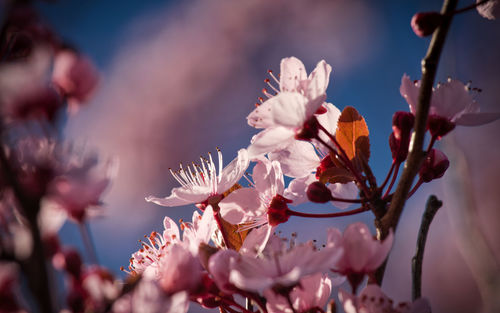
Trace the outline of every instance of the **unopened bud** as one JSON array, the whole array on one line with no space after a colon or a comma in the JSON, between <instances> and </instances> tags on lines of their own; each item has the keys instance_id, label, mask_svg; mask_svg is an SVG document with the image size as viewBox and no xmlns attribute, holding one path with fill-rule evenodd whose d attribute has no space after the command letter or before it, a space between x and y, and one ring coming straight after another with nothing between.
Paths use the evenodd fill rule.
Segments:
<instances>
[{"instance_id":1,"label":"unopened bud","mask_svg":"<svg viewBox=\"0 0 500 313\"><path fill-rule=\"evenodd\" d=\"M290 216L287 204L293 202L287 199L280 195L276 195L271 201L267 211L269 224L272 226L276 226L282 223L284 223L288 220Z\"/></svg>"},{"instance_id":2,"label":"unopened bud","mask_svg":"<svg viewBox=\"0 0 500 313\"><path fill-rule=\"evenodd\" d=\"M455 128L455 123L452 122L448 119L447 118L436 115L429 115L427 125L427 127L432 136L436 137L439 139L447 134Z\"/></svg>"},{"instance_id":3,"label":"unopened bud","mask_svg":"<svg viewBox=\"0 0 500 313\"><path fill-rule=\"evenodd\" d=\"M82 262L79 254L76 250L69 248L71 249L66 249L55 254L52 259L52 262L55 268L59 269L63 269L71 275L76 278L80 277L81 272Z\"/></svg>"},{"instance_id":4,"label":"unopened bud","mask_svg":"<svg viewBox=\"0 0 500 313\"><path fill-rule=\"evenodd\" d=\"M432 149L429 153L422 166L419 173L421 179L425 182L429 182L435 179L442 177L446 171L449 166L449 161L444 153L436 149Z\"/></svg>"},{"instance_id":5,"label":"unopened bud","mask_svg":"<svg viewBox=\"0 0 500 313\"><path fill-rule=\"evenodd\" d=\"M317 203L325 203L330 201L333 199L332 196L331 192L325 185L320 182L313 182L308 186L307 191L307 196L310 201Z\"/></svg>"},{"instance_id":6,"label":"unopened bud","mask_svg":"<svg viewBox=\"0 0 500 313\"><path fill-rule=\"evenodd\" d=\"M416 13L412 18L411 22L411 26L413 30L416 35L421 37L425 37L432 34L440 25L442 21L443 16L438 12L423 12L419 13Z\"/></svg>"},{"instance_id":7,"label":"unopened bud","mask_svg":"<svg viewBox=\"0 0 500 313\"><path fill-rule=\"evenodd\" d=\"M409 135L414 125L414 121L415 119L413 114L409 112L401 111L399 111L394 113L392 121L393 129L396 139L402 139L400 138L406 135L410 136Z\"/></svg>"}]
</instances>

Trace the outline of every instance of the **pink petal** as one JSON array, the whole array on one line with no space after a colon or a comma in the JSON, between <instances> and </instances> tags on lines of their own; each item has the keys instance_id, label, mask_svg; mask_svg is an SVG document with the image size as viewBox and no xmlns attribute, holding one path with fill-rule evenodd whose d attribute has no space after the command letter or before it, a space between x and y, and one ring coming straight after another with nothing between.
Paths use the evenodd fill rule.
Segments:
<instances>
[{"instance_id":1,"label":"pink petal","mask_svg":"<svg viewBox=\"0 0 500 313\"><path fill-rule=\"evenodd\" d=\"M433 113L440 116L448 118L453 121L455 117L462 113L471 113L466 111L469 108L475 107L471 105L474 101L466 86L461 82L457 80L449 80L447 83L439 84L433 92L431 102L431 106L433 109Z\"/></svg>"},{"instance_id":2,"label":"pink petal","mask_svg":"<svg viewBox=\"0 0 500 313\"><path fill-rule=\"evenodd\" d=\"M245 239L238 253L251 255L255 256L260 254L264 249L270 237L275 228L267 224L257 228L252 229Z\"/></svg>"},{"instance_id":3,"label":"pink petal","mask_svg":"<svg viewBox=\"0 0 500 313\"><path fill-rule=\"evenodd\" d=\"M164 229L163 234L163 238L169 241L173 238L175 238L179 239L180 237L179 229L177 225L170 217L166 216L165 215L163 222Z\"/></svg>"},{"instance_id":4,"label":"pink petal","mask_svg":"<svg viewBox=\"0 0 500 313\"><path fill-rule=\"evenodd\" d=\"M420 87L420 83L419 81L416 85L413 81L411 81L409 76L405 74L404 74L402 78L400 90L400 94L404 97L409 105L410 109L410 111L414 114L415 114L417 105L418 103L418 96Z\"/></svg>"},{"instance_id":5,"label":"pink petal","mask_svg":"<svg viewBox=\"0 0 500 313\"><path fill-rule=\"evenodd\" d=\"M297 205L308 201L307 195L306 191L309 184L317 180L314 174L309 174L311 175L294 179L289 183L288 187L284 192L284 197L293 201L293 205Z\"/></svg>"},{"instance_id":6,"label":"pink petal","mask_svg":"<svg viewBox=\"0 0 500 313\"><path fill-rule=\"evenodd\" d=\"M359 191L355 183L354 182L350 182L345 184L340 183L330 184L326 187L331 191L333 197L347 199L353 199L357 198ZM337 201L330 202L335 206L340 209L346 209L353 204L345 202Z\"/></svg>"},{"instance_id":7,"label":"pink petal","mask_svg":"<svg viewBox=\"0 0 500 313\"><path fill-rule=\"evenodd\" d=\"M454 121L457 125L466 126L475 126L487 124L491 122L495 121L500 118L500 113L467 113L462 115Z\"/></svg>"},{"instance_id":8,"label":"pink petal","mask_svg":"<svg viewBox=\"0 0 500 313\"><path fill-rule=\"evenodd\" d=\"M220 211L223 218L233 224L240 224L252 220L256 217L265 214L265 208L261 204L259 197L259 192L253 188L241 188L232 192L219 203Z\"/></svg>"},{"instance_id":9,"label":"pink petal","mask_svg":"<svg viewBox=\"0 0 500 313\"><path fill-rule=\"evenodd\" d=\"M354 272L363 272L366 265L372 258L374 251L374 245L375 243L370 231L364 223L358 222L348 226L344 232L344 239L343 244L345 251L345 256L347 263Z\"/></svg>"},{"instance_id":10,"label":"pink petal","mask_svg":"<svg viewBox=\"0 0 500 313\"><path fill-rule=\"evenodd\" d=\"M315 113L324 100L319 99L310 101L300 93L296 92L282 92L265 102L272 102L272 108L271 112L275 127L276 126L281 126L294 128L301 127L308 117ZM317 104L320 100L321 103ZM323 98L322 96L317 98Z\"/></svg>"},{"instance_id":11,"label":"pink petal","mask_svg":"<svg viewBox=\"0 0 500 313\"><path fill-rule=\"evenodd\" d=\"M269 154L269 159L280 162L283 173L288 176L297 178L306 176L316 169L319 166L320 160L314 148L310 143L303 141L295 141L284 149Z\"/></svg>"},{"instance_id":12,"label":"pink petal","mask_svg":"<svg viewBox=\"0 0 500 313\"><path fill-rule=\"evenodd\" d=\"M288 57L290 58L285 58L281 60L280 69L280 89L283 93L283 91L294 91L297 89L299 82L307 78L305 67L301 61L295 57Z\"/></svg>"},{"instance_id":13,"label":"pink petal","mask_svg":"<svg viewBox=\"0 0 500 313\"><path fill-rule=\"evenodd\" d=\"M250 159L253 159L264 154L285 148L289 144L294 141L294 137L295 133L292 129L281 127L277 127L275 128L270 128L262 131L256 135L252 138L252 142L247 149L248 149L248 154Z\"/></svg>"},{"instance_id":14,"label":"pink petal","mask_svg":"<svg viewBox=\"0 0 500 313\"><path fill-rule=\"evenodd\" d=\"M329 77L332 69L330 65L323 60L318 63L316 67L313 71L309 76L309 83L305 92L308 98L311 99L317 98L319 96L326 93L326 90L328 86L329 81Z\"/></svg>"},{"instance_id":15,"label":"pink petal","mask_svg":"<svg viewBox=\"0 0 500 313\"><path fill-rule=\"evenodd\" d=\"M217 191L220 195L229 189L240 180L243 175L248 167L249 163L249 152L245 149L240 149L236 158L229 163L222 171L219 176L219 180L217 188Z\"/></svg>"},{"instance_id":16,"label":"pink petal","mask_svg":"<svg viewBox=\"0 0 500 313\"><path fill-rule=\"evenodd\" d=\"M159 205L168 206L176 206L188 204L197 202L186 199L180 198L179 196L174 193L174 188L171 195L165 198L158 198L154 196L150 196L146 197L146 201L148 202L152 202ZM201 202L204 199L200 199Z\"/></svg>"},{"instance_id":17,"label":"pink petal","mask_svg":"<svg viewBox=\"0 0 500 313\"><path fill-rule=\"evenodd\" d=\"M335 135L337 127L338 120L341 114L341 112L337 107L330 103L323 104L326 107L327 111L326 113L318 115L316 117L319 123L327 130L333 135ZM331 141L327 135L320 130L319 135L322 140L328 143L331 143ZM328 154L329 150L321 144L315 144L324 154Z\"/></svg>"},{"instance_id":18,"label":"pink petal","mask_svg":"<svg viewBox=\"0 0 500 313\"><path fill-rule=\"evenodd\" d=\"M377 245L376 250L374 254L366 266L366 270L369 271L373 271L377 269L384 261L387 257L392 247L394 237L392 229L391 229L389 234L387 238L381 242L377 242Z\"/></svg>"},{"instance_id":19,"label":"pink petal","mask_svg":"<svg viewBox=\"0 0 500 313\"><path fill-rule=\"evenodd\" d=\"M230 269L231 260L239 258L239 254L235 250L228 249L224 250L221 250L209 258L208 269L214 280L216 284L223 292L227 292L228 294L232 294L235 287L231 288L231 284L229 280Z\"/></svg>"},{"instance_id":20,"label":"pink petal","mask_svg":"<svg viewBox=\"0 0 500 313\"><path fill-rule=\"evenodd\" d=\"M304 121L313 116L325 101L326 99L326 94L322 94L308 101L305 105L305 116L303 120L299 126L302 126Z\"/></svg>"}]
</instances>

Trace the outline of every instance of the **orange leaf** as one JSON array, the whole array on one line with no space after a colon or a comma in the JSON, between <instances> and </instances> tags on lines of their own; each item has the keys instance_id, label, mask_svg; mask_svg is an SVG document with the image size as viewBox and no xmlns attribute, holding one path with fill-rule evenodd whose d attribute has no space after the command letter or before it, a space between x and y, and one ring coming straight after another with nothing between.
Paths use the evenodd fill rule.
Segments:
<instances>
[{"instance_id":1,"label":"orange leaf","mask_svg":"<svg viewBox=\"0 0 500 313\"><path fill-rule=\"evenodd\" d=\"M369 132L367 125L364 119L354 107L347 106L342 112L339 118L336 133L336 140L343 149L350 160L357 164L362 160L367 163L370 155Z\"/></svg>"},{"instance_id":2,"label":"orange leaf","mask_svg":"<svg viewBox=\"0 0 500 313\"><path fill-rule=\"evenodd\" d=\"M221 217L222 227L223 227L229 242L230 243L226 243L230 246L228 248L238 251L241 247L244 241L250 230L240 231L239 232L240 227L239 225L235 225L228 222Z\"/></svg>"}]
</instances>

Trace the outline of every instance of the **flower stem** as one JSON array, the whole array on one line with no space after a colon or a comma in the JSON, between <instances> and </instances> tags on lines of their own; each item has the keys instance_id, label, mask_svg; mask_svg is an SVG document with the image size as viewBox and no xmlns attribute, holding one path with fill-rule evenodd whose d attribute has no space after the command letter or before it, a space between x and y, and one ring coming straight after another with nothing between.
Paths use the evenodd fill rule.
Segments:
<instances>
[{"instance_id":1,"label":"flower stem","mask_svg":"<svg viewBox=\"0 0 500 313\"><path fill-rule=\"evenodd\" d=\"M384 181L380 187L381 192L382 191L387 183L388 183L389 179L390 178L393 171L396 165L396 161L395 163L394 159L391 165L390 169ZM399 164L398 165L399 167Z\"/></svg>"},{"instance_id":2,"label":"flower stem","mask_svg":"<svg viewBox=\"0 0 500 313\"><path fill-rule=\"evenodd\" d=\"M442 206L442 202L438 200L436 196L432 195L427 199L426 208L423 215L417 240L417 246L415 255L412 259L412 299L415 300L421 297L422 273L422 269L424 253L425 246L428 232L432 221L439 208Z\"/></svg>"},{"instance_id":3,"label":"flower stem","mask_svg":"<svg viewBox=\"0 0 500 313\"><path fill-rule=\"evenodd\" d=\"M445 0L441 12L443 16L443 21L434 33L426 55L422 62L422 70L421 87L419 92L418 103L416 110L414 130L411 141L408 158L406 162L405 167L387 212L377 225L380 240L385 239L391 229L396 230L408 194L413 184L414 179L418 172L426 154L422 151L423 147L433 87L439 61L453 16L452 14L456 8L458 0ZM383 279L386 263L385 261L377 271L375 277L380 286Z\"/></svg>"},{"instance_id":4,"label":"flower stem","mask_svg":"<svg viewBox=\"0 0 500 313\"><path fill-rule=\"evenodd\" d=\"M395 169L394 174L392 178L391 182L388 187L382 198L386 198L392 189L393 186L398 175L399 170L400 166L401 163L398 163Z\"/></svg>"},{"instance_id":5,"label":"flower stem","mask_svg":"<svg viewBox=\"0 0 500 313\"><path fill-rule=\"evenodd\" d=\"M367 207L365 207L364 206L357 209L352 210L348 211L331 213L318 214L299 212L288 209L287 213L293 216L305 217L310 218L331 218L345 216L353 215L368 211L371 209Z\"/></svg>"},{"instance_id":6,"label":"flower stem","mask_svg":"<svg viewBox=\"0 0 500 313\"><path fill-rule=\"evenodd\" d=\"M232 248L228 239L228 237L223 224L222 219L220 215L220 209L218 205L219 204L212 204L212 206L214 214L214 218L221 233L223 238L224 244L225 245L227 249L232 249Z\"/></svg>"},{"instance_id":7,"label":"flower stem","mask_svg":"<svg viewBox=\"0 0 500 313\"><path fill-rule=\"evenodd\" d=\"M413 188L408 194L407 198L410 198L423 183L424 181L420 178L417 182Z\"/></svg>"}]
</instances>

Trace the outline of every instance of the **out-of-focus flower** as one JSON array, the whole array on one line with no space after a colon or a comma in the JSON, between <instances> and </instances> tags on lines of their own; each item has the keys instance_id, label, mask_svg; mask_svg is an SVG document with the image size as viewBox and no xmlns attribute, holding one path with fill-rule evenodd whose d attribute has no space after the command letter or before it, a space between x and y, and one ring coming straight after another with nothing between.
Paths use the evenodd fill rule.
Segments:
<instances>
[{"instance_id":1,"label":"out-of-focus flower","mask_svg":"<svg viewBox=\"0 0 500 313\"><path fill-rule=\"evenodd\" d=\"M392 126L393 131L390 136L389 143L392 155L394 162L401 163L407 158L409 145L411 136L411 131L413 127L414 121L414 116L412 113L399 111L393 115Z\"/></svg>"},{"instance_id":2,"label":"out-of-focus flower","mask_svg":"<svg viewBox=\"0 0 500 313\"><path fill-rule=\"evenodd\" d=\"M500 15L500 2L497 0L490 0L476 7L479 14L483 17L492 20L498 18ZM482 2L482 0L476 0L476 3Z\"/></svg>"},{"instance_id":3,"label":"out-of-focus flower","mask_svg":"<svg viewBox=\"0 0 500 313\"><path fill-rule=\"evenodd\" d=\"M429 114L445 118L450 122L457 125L468 126L476 126L488 123L496 120L500 117L500 113L485 113L479 112L479 104L475 101L470 92L471 88L457 80L448 79L447 83L440 84L433 90ZM415 114L418 101L418 96L420 88L420 81L412 82L408 75L403 75L400 90L401 95L406 99L410 107L410 111Z\"/></svg>"},{"instance_id":4,"label":"out-of-focus flower","mask_svg":"<svg viewBox=\"0 0 500 313\"><path fill-rule=\"evenodd\" d=\"M435 179L442 177L448 168L450 163L448 159L444 153L436 149L432 149L428 154L422 165L422 166L419 172L420 178L425 182L429 182Z\"/></svg>"},{"instance_id":5,"label":"out-of-focus flower","mask_svg":"<svg viewBox=\"0 0 500 313\"><path fill-rule=\"evenodd\" d=\"M412 303L408 302L402 302L394 306L393 300L386 296L382 291L378 285L373 284L369 284L362 291L359 296L355 296L341 289L339 291L339 298L346 313L431 313L431 309L427 300L423 298L418 299Z\"/></svg>"},{"instance_id":6,"label":"out-of-focus flower","mask_svg":"<svg viewBox=\"0 0 500 313\"><path fill-rule=\"evenodd\" d=\"M441 24L443 17L439 12L421 12L414 15L411 20L411 25L412 29L417 36L424 37L431 35L439 26Z\"/></svg>"},{"instance_id":7,"label":"out-of-focus flower","mask_svg":"<svg viewBox=\"0 0 500 313\"><path fill-rule=\"evenodd\" d=\"M180 292L169 296L159 285L158 281L144 277L133 290L115 301L112 308L112 313L187 313L189 306L189 300L187 292Z\"/></svg>"},{"instance_id":8,"label":"out-of-focus flower","mask_svg":"<svg viewBox=\"0 0 500 313\"><path fill-rule=\"evenodd\" d=\"M171 171L172 175L182 186L173 189L170 196L163 198L159 198L152 196L146 197L146 201L155 203L164 206L177 206L194 203L206 206L210 200L220 201L223 197L223 193L229 189L240 180L248 166L249 162L248 154L246 149L242 149L238 151L238 156L222 170L222 153L218 149L218 172L210 154L208 160L201 157L201 166L195 165L186 169L181 166L179 170L175 172Z\"/></svg>"},{"instance_id":9,"label":"out-of-focus flower","mask_svg":"<svg viewBox=\"0 0 500 313\"><path fill-rule=\"evenodd\" d=\"M264 294L267 301L266 306L268 312L273 313L309 312L319 308L324 308L330 295L332 286L331 280L324 274L318 273L318 274L307 276L301 279L299 285L293 288L290 293L290 299L293 305L293 311L286 298L273 292L272 290L267 290Z\"/></svg>"},{"instance_id":10,"label":"out-of-focus flower","mask_svg":"<svg viewBox=\"0 0 500 313\"><path fill-rule=\"evenodd\" d=\"M263 291L272 287L281 288L295 287L302 277L309 275L323 272L327 270L341 258L343 251L343 247L326 247L321 250L317 250L311 242L294 246L287 249L280 239L281 243L269 245L263 253L257 257L246 255L241 255L237 258L231 259L229 281L240 289L251 291Z\"/></svg>"},{"instance_id":11,"label":"out-of-focus flower","mask_svg":"<svg viewBox=\"0 0 500 313\"><path fill-rule=\"evenodd\" d=\"M202 268L199 259L194 255L184 246L177 244L171 248L165 256L161 258L158 265L159 269L158 274L159 283L163 290L169 294L173 294L182 291L193 292L199 287L202 281Z\"/></svg>"},{"instance_id":12,"label":"out-of-focus flower","mask_svg":"<svg viewBox=\"0 0 500 313\"><path fill-rule=\"evenodd\" d=\"M342 235L338 229L332 228L328 229L328 235L327 246L332 245L343 248L344 252L338 262L330 268L334 271L342 275L346 275L354 289L357 287L364 277L364 275L375 271L385 260L392 246L393 238L392 230L388 236L382 243L374 238L369 229L364 223L358 222L352 224L347 227Z\"/></svg>"},{"instance_id":13,"label":"out-of-focus flower","mask_svg":"<svg viewBox=\"0 0 500 313\"><path fill-rule=\"evenodd\" d=\"M17 265L13 263L9 263L1 261L0 264L0 312L12 313L16 312L20 313L25 311L21 309L18 299L19 295L18 269Z\"/></svg>"},{"instance_id":14,"label":"out-of-focus flower","mask_svg":"<svg viewBox=\"0 0 500 313\"><path fill-rule=\"evenodd\" d=\"M98 72L90 60L86 57L71 50L66 49L64 50L60 50L55 56L53 73L52 74L52 81L61 91L63 95L67 98L70 112L76 111L81 103L88 101L96 89L99 78Z\"/></svg>"},{"instance_id":15,"label":"out-of-focus flower","mask_svg":"<svg viewBox=\"0 0 500 313\"><path fill-rule=\"evenodd\" d=\"M101 312L118 297L121 288L111 273L104 268L100 267L91 267L86 269L83 275L81 283L83 288L88 295L87 306L90 306L94 312Z\"/></svg>"}]
</instances>

